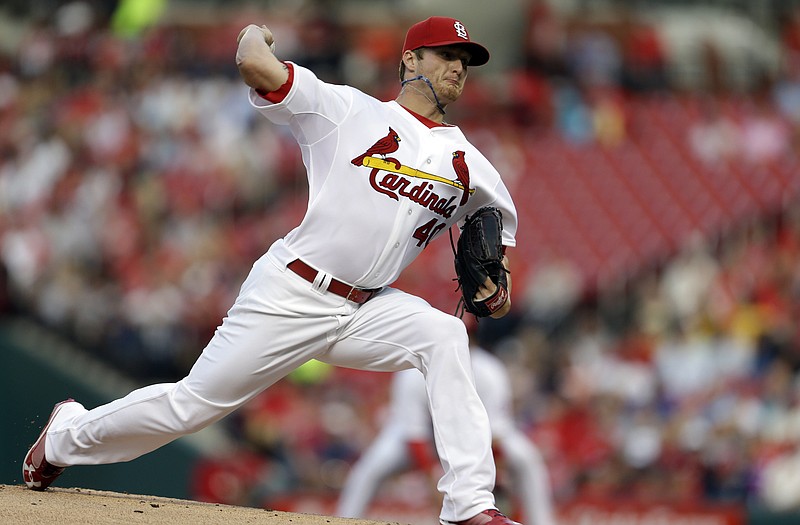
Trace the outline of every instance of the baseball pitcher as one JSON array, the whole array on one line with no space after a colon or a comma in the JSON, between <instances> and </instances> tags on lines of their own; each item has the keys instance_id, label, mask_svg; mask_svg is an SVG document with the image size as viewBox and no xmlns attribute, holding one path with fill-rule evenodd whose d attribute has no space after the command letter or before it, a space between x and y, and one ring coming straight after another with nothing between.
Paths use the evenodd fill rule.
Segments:
<instances>
[{"instance_id":1,"label":"baseball pitcher","mask_svg":"<svg viewBox=\"0 0 800 525\"><path fill-rule=\"evenodd\" d=\"M43 490L68 466L105 464L130 460L222 419L311 358L343 367L382 371L418 368L424 377L437 449L444 473L437 486L443 494L440 522L474 525L514 523L496 509L492 492L495 476L489 419L473 383L466 326L458 317L439 311L421 299L390 286L400 273L429 243L482 208L495 209L503 227L487 215L471 237L480 242L499 238L501 245L488 250L501 264L470 263L481 282L468 288L475 294L464 299L480 315L503 316L509 311L511 282L504 248L514 246L517 218L513 202L498 172L455 125L445 122L446 108L461 96L470 66L480 66L490 60L486 48L471 40L464 23L449 17L431 17L409 28L401 54L399 95L385 103L351 87L325 83L301 65L278 59L272 32L265 26L249 25L240 32L236 60L254 110L276 125L287 126L297 141L307 172L309 191L307 212L299 225L271 246L254 264L230 310L185 378L175 383L150 385L90 411L71 399L58 404L23 462L23 477L30 488Z\"/></svg>"}]
</instances>

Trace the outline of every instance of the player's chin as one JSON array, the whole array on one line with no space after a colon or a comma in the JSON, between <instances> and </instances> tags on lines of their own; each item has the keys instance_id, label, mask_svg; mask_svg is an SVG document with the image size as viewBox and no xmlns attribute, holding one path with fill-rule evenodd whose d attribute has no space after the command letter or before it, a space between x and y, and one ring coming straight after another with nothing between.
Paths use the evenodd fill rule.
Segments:
<instances>
[{"instance_id":1,"label":"player's chin","mask_svg":"<svg viewBox=\"0 0 800 525\"><path fill-rule=\"evenodd\" d=\"M449 84L445 84L440 91L440 98L445 99L448 103L455 102L461 95L463 91L463 87L459 85Z\"/></svg>"}]
</instances>

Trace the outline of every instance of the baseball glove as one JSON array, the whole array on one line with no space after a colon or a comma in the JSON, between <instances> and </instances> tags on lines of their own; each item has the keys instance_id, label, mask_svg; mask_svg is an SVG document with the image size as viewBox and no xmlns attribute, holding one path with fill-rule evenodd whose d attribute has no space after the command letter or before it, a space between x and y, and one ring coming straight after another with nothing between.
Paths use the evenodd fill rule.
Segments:
<instances>
[{"instance_id":1,"label":"baseball glove","mask_svg":"<svg viewBox=\"0 0 800 525\"><path fill-rule=\"evenodd\" d=\"M461 313L465 310L479 317L488 317L504 305L508 297L507 271L503 265L504 250L501 242L502 236L502 215L499 209L492 207L479 208L472 216L467 216L461 230L457 245L453 247L455 259L455 269L462 297L459 302ZM476 300L475 296L480 286L485 283L487 277L498 286L496 292L491 296L482 300Z\"/></svg>"}]
</instances>

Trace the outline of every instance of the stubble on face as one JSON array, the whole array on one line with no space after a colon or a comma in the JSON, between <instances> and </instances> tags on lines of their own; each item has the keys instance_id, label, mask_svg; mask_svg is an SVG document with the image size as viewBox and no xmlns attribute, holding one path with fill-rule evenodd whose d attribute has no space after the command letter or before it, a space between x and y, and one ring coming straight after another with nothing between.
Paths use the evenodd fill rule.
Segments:
<instances>
[{"instance_id":1,"label":"stubble on face","mask_svg":"<svg viewBox=\"0 0 800 525\"><path fill-rule=\"evenodd\" d=\"M464 85L463 78L456 82L444 78L437 83L437 91L439 94L440 98L444 98L452 102L457 100L462 94Z\"/></svg>"},{"instance_id":2,"label":"stubble on face","mask_svg":"<svg viewBox=\"0 0 800 525\"><path fill-rule=\"evenodd\" d=\"M435 50L430 50L430 56L425 57L428 61L425 65L425 69L429 69L427 76L432 82L434 86L438 97L448 102L452 102L458 99L462 94L468 71L466 65L460 66L464 68L457 72L449 62L453 60L453 56L460 57L460 52L456 49L447 47ZM468 55L464 58L468 62L469 58Z\"/></svg>"}]
</instances>

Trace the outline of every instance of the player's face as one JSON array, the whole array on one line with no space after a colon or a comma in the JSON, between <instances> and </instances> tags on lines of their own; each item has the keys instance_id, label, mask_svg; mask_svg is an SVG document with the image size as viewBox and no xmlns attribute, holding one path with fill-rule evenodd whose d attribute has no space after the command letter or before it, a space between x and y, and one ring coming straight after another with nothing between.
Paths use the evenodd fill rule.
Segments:
<instances>
[{"instance_id":1,"label":"player's face","mask_svg":"<svg viewBox=\"0 0 800 525\"><path fill-rule=\"evenodd\" d=\"M425 49L420 62L420 73L426 76L431 81L439 98L448 103L457 100L462 93L468 72L468 65L472 55L460 46L442 46Z\"/></svg>"}]
</instances>

